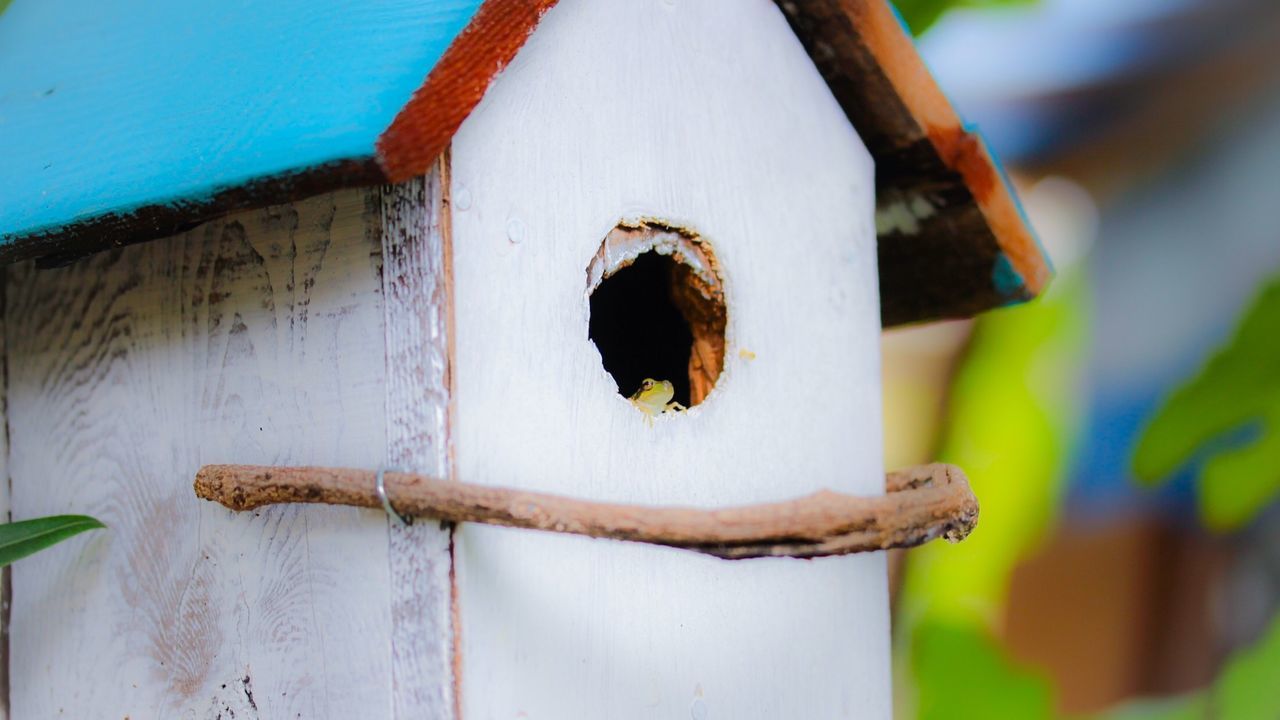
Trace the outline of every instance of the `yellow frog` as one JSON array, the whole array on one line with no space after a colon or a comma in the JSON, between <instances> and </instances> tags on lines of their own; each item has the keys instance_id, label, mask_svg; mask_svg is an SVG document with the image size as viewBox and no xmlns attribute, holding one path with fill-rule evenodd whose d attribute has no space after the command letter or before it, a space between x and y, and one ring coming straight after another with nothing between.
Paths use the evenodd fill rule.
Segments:
<instances>
[{"instance_id":1,"label":"yellow frog","mask_svg":"<svg viewBox=\"0 0 1280 720\"><path fill-rule=\"evenodd\" d=\"M628 400L645 415L647 420L651 425L653 417L668 411L682 411L686 409L683 405L673 401L674 393L674 386L670 381L647 378L642 381L640 388Z\"/></svg>"}]
</instances>

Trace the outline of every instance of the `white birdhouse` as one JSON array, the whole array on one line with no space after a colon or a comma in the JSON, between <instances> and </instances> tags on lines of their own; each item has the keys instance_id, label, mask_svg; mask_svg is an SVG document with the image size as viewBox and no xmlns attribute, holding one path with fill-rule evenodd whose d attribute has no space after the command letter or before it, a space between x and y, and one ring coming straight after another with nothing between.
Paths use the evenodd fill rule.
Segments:
<instances>
[{"instance_id":1,"label":"white birdhouse","mask_svg":"<svg viewBox=\"0 0 1280 720\"><path fill-rule=\"evenodd\" d=\"M233 10L209 0L159 10L14 0L0 16L0 259L7 261L4 328L7 499L15 519L62 513L91 513L110 527L13 565L8 591L7 699L11 718L890 718L891 712L886 559L787 533L738 542L662 535L720 518L700 511L784 502L821 490L872 498L884 494L878 341L882 326L967 315L1034 296L1048 279L1047 265L994 161L946 103L885 0L387 0L295 0ZM327 475L274 498L373 505L379 489L395 512L411 511L411 492L465 492L501 526L421 520L407 527L381 510L284 504L238 514L192 494L191 479L204 464L360 468L358 492ZM951 525L932 529L856 549L921 542ZM750 518L790 523L790 513L770 504ZM730 561L715 555L839 555ZM485 495L475 485L538 493ZM448 485L416 485L408 472ZM676 506L690 514L645 514Z\"/></svg>"}]
</instances>

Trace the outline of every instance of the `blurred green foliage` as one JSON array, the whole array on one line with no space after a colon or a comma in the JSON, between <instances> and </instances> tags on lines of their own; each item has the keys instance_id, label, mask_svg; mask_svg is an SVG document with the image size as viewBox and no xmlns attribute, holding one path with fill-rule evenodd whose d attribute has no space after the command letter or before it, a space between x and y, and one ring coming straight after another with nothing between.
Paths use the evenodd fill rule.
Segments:
<instances>
[{"instance_id":1,"label":"blurred green foliage","mask_svg":"<svg viewBox=\"0 0 1280 720\"><path fill-rule=\"evenodd\" d=\"M1259 720L1280 717L1280 647L1280 616L1276 616L1262 639L1252 647L1236 654L1209 689L1180 699L1165 701L1136 703L1099 717L1098 720Z\"/></svg>"},{"instance_id":2,"label":"blurred green foliage","mask_svg":"<svg viewBox=\"0 0 1280 720\"><path fill-rule=\"evenodd\" d=\"M899 716L930 720L978 718L1054 719L1055 692L1047 677L1008 658L995 634L1015 565L1027 555L1053 522L1080 411L1074 377L1084 358L1088 297L1082 269L1065 267L1047 295L1025 306L986 315L978 320L969 351L955 378L940 459L964 467L983 507L978 529L964 542L955 546L936 543L914 550L907 565L896 631L896 677L910 680L897 697ZM1234 528L1250 520L1280 492L1280 280L1271 282L1247 311L1234 338L1159 411L1138 442L1134 471L1146 483L1156 483L1199 456L1208 456L1200 477L1200 505L1205 523L1212 528ZM1211 688L1181 698L1136 702L1096 716L1094 720L1244 720L1280 717L1280 619L1277 615L1262 641L1233 657ZM1035 0L894 0L903 21L917 37L951 9L1025 5ZM1230 448L1217 443L1224 435L1257 429L1250 441Z\"/></svg>"},{"instance_id":3,"label":"blurred green foliage","mask_svg":"<svg viewBox=\"0 0 1280 720\"><path fill-rule=\"evenodd\" d=\"M1018 667L1009 660L993 635L975 624L954 624L943 621L927 621L915 630L911 649L912 669L917 678L918 690L915 700L917 717L956 720L984 720L1011 718L1022 720L1046 720L1053 717L1053 691L1048 679L1031 670Z\"/></svg>"},{"instance_id":4,"label":"blurred green foliage","mask_svg":"<svg viewBox=\"0 0 1280 720\"><path fill-rule=\"evenodd\" d=\"M1135 475L1150 484L1160 481L1197 456L1208 455L1199 476L1199 505L1205 525L1218 530L1235 528L1249 521L1280 492L1280 277L1266 285L1245 313L1233 338L1191 380L1176 390L1154 417L1139 440L1133 463ZM1214 441L1233 431L1247 430L1255 426L1259 432L1247 442L1214 448Z\"/></svg>"},{"instance_id":5,"label":"blurred green foliage","mask_svg":"<svg viewBox=\"0 0 1280 720\"><path fill-rule=\"evenodd\" d=\"M903 20L912 33L917 36L924 32L949 10L962 7L983 8L1031 4L1036 0L894 0L894 4Z\"/></svg>"},{"instance_id":6,"label":"blurred green foliage","mask_svg":"<svg viewBox=\"0 0 1280 720\"><path fill-rule=\"evenodd\" d=\"M955 375L939 458L964 469L982 506L976 532L959 545L935 543L914 551L906 581L906 600L912 611L954 617L958 614L984 619L994 618L1002 611L1010 573L1050 526L1058 505L1070 449L1081 414L1078 371L1084 360L1088 295L1082 271L1066 269L1056 278L1045 296L1025 305L990 313L977 320L965 359Z\"/></svg>"},{"instance_id":7,"label":"blurred green foliage","mask_svg":"<svg viewBox=\"0 0 1280 720\"><path fill-rule=\"evenodd\" d=\"M1227 720L1243 720L1255 718L1280 718L1280 616L1274 619L1264 638L1251 648L1236 655L1214 685L1205 700L1203 717Z\"/></svg>"},{"instance_id":8,"label":"blurred green foliage","mask_svg":"<svg viewBox=\"0 0 1280 720\"><path fill-rule=\"evenodd\" d=\"M1083 267L1063 267L1045 295L1025 305L987 314L977 319L967 353L953 384L939 459L963 467L982 506L976 530L960 544L933 543L911 551L899 604L897 648L910 654L906 669L914 682L910 689L900 688L898 700L903 716L931 720L962 718L1051 718L1055 697L1050 682L1004 656L994 633L1003 612L1012 571L1052 526L1066 475L1067 463L1081 416L1079 374L1086 350L1088 295Z\"/></svg>"},{"instance_id":9,"label":"blurred green foliage","mask_svg":"<svg viewBox=\"0 0 1280 720\"><path fill-rule=\"evenodd\" d=\"M968 353L955 377L940 458L965 468L983 507L977 530L960 545L934 543L912 551L906 570L898 624L899 673L911 678L910 689L899 688L899 716L924 720L1006 718L1045 720L1055 718L1055 690L1047 677L1007 656L994 631L1004 609L1010 576L1053 523L1080 412L1076 373L1083 364L1087 326L1088 292L1082 268L1064 268L1045 296L1024 306L988 314L977 320ZM1261 435L1244 447L1218 450L1205 466L1202 499L1206 521L1214 527L1231 527L1254 516L1280 489L1280 341L1280 277L1266 286L1246 313L1233 339L1161 409L1140 441L1134 465L1148 480L1164 477L1193 458L1224 433L1260 423ZM1280 624L1278 615L1258 644L1233 656L1211 688L1184 697L1127 704L1091 720L1249 720L1280 717Z\"/></svg>"},{"instance_id":10,"label":"blurred green foliage","mask_svg":"<svg viewBox=\"0 0 1280 720\"><path fill-rule=\"evenodd\" d=\"M1098 720L1208 720L1206 696L1198 694L1185 698L1166 699L1134 702L1114 711L1098 716Z\"/></svg>"}]
</instances>

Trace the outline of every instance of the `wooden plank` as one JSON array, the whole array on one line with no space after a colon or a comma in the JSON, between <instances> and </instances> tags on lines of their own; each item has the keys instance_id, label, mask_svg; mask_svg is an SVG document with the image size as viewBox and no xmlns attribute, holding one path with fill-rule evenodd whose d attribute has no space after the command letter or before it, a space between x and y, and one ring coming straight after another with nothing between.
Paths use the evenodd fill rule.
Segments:
<instances>
[{"instance_id":1,"label":"wooden plank","mask_svg":"<svg viewBox=\"0 0 1280 720\"><path fill-rule=\"evenodd\" d=\"M373 159L339 161L263 178L181 203L146 205L120 212L112 212L67 225L7 238L0 237L0 263L7 264L37 257L39 267L58 267L97 251L171 236L234 211L296 201L339 189L373 185L384 182L384 175Z\"/></svg>"},{"instance_id":2,"label":"wooden plank","mask_svg":"<svg viewBox=\"0 0 1280 720\"><path fill-rule=\"evenodd\" d=\"M382 274L386 336L387 416L387 467L448 477L452 468L449 439L452 318L445 164L443 158L427 176L384 188L381 193L383 269ZM452 577L452 529L424 520L409 527L390 522L393 705L395 718L449 719L456 718L453 676Z\"/></svg>"},{"instance_id":3,"label":"wooden plank","mask_svg":"<svg viewBox=\"0 0 1280 720\"><path fill-rule=\"evenodd\" d=\"M4 319L3 275L0 275L0 368L4 369L0 377L0 408L4 421L4 432L0 434L0 521L12 521L10 476L8 466L9 452L7 351L5 346ZM10 647L10 628L12 597L12 566L5 566L0 572L0 720L7 720L10 716L10 673L9 669Z\"/></svg>"},{"instance_id":4,"label":"wooden plank","mask_svg":"<svg viewBox=\"0 0 1280 720\"><path fill-rule=\"evenodd\" d=\"M882 481L872 160L777 8L765 0L730 0L668 3L598 0L554 7L454 138L451 184L456 315L456 476L461 481L516 486L595 500L712 507L788 498L824 487L865 495L879 493ZM881 554L809 562L763 561L725 562L671 550L467 525L456 531L462 707L469 717L889 718L890 712L886 562ZM618 392L588 337L587 267L605 236L621 218L656 217L696 231L713 247L724 275L729 324L725 372L704 402L683 414L658 417L652 426Z\"/></svg>"},{"instance_id":5,"label":"wooden plank","mask_svg":"<svg viewBox=\"0 0 1280 720\"><path fill-rule=\"evenodd\" d=\"M777 0L832 92L875 158L877 170L879 262L882 322L886 326L951 317L964 317L1036 296L1049 281L1050 268L1011 187L981 137L965 125L931 75L891 6L884 0Z\"/></svg>"},{"instance_id":6,"label":"wooden plank","mask_svg":"<svg viewBox=\"0 0 1280 720\"><path fill-rule=\"evenodd\" d=\"M390 713L390 590L385 519L377 512L345 508L283 507L241 516L193 497L191 477L201 464L234 460L272 464L306 462L375 467L383 460L385 433L384 335L378 271L380 248L367 234L367 224L381 222L362 191L346 191L298 204L237 215L159 242L99 254L62 269L38 271L28 264L9 268L5 321L9 374L10 467L15 518L83 511L102 518L111 528L69 542L15 564L11 631L12 712L18 717L236 717L379 718Z\"/></svg>"}]
</instances>

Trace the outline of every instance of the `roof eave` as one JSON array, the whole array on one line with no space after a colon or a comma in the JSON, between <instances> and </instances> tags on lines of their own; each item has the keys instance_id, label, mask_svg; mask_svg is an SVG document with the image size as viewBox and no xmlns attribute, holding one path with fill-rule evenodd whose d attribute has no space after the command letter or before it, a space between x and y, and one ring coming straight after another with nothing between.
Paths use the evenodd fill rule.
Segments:
<instances>
[{"instance_id":1,"label":"roof eave","mask_svg":"<svg viewBox=\"0 0 1280 720\"><path fill-rule=\"evenodd\" d=\"M1010 185L981 137L965 126L930 73L898 16L885 0L778 0L779 6L874 158L877 170L877 184L881 309L883 326L966 316L1033 298L1045 288L1052 273L1046 255L1036 239Z\"/></svg>"},{"instance_id":2,"label":"roof eave","mask_svg":"<svg viewBox=\"0 0 1280 720\"><path fill-rule=\"evenodd\" d=\"M876 162L878 247L882 325L887 326L965 316L1032 298L1043 290L1051 274L1046 256L1036 240L1008 182L980 136L966 128L926 68L913 43L886 0L776 0L780 8ZM512 60L556 0L485 0L377 141L375 155L305 168L216 192L207 199L106 214L69 225L5 238L0 263L40 256L45 264L56 264L99 249L171 235L233 210L295 200L340 188L401 181L426 172L482 98L493 79Z\"/></svg>"}]
</instances>

